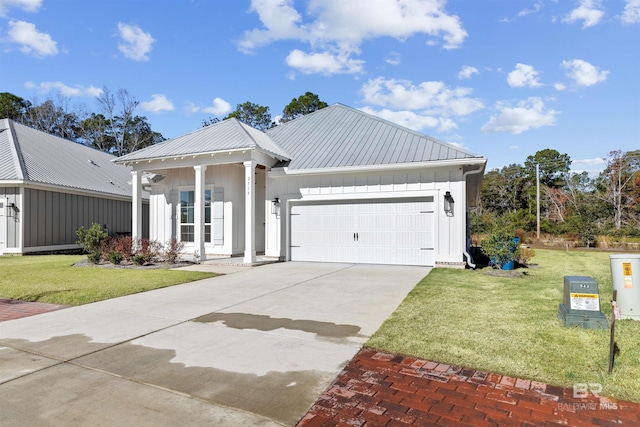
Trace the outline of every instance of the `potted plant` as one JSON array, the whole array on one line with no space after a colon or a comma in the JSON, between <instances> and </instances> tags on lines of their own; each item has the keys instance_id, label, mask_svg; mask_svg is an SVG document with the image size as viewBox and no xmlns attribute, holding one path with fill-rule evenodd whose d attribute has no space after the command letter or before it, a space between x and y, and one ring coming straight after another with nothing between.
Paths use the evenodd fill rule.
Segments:
<instances>
[{"instance_id":1,"label":"potted plant","mask_svg":"<svg viewBox=\"0 0 640 427\"><path fill-rule=\"evenodd\" d=\"M518 259L520 250L520 239L516 237L510 232L506 230L497 230L492 233L482 240L481 245L482 251L490 260L490 264L495 268L506 270L513 270L515 265L515 260Z\"/></svg>"}]
</instances>

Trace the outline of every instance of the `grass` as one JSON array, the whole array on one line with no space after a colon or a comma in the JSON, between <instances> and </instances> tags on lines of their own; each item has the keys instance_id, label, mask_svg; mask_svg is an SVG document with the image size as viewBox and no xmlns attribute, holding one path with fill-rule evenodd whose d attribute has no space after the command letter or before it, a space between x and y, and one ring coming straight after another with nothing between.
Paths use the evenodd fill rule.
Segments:
<instances>
[{"instance_id":1,"label":"grass","mask_svg":"<svg viewBox=\"0 0 640 427\"><path fill-rule=\"evenodd\" d=\"M24 301L41 302L70 305L80 305L121 296L203 279L216 276L216 273L197 272L162 269L118 269L73 267L73 264L81 260L85 256L55 255L47 256L8 256L0 257L0 298L10 298Z\"/></svg>"},{"instance_id":2,"label":"grass","mask_svg":"<svg viewBox=\"0 0 640 427\"><path fill-rule=\"evenodd\" d=\"M374 348L450 364L568 387L576 383L599 383L603 385L603 395L640 403L640 321L625 320L616 322L616 338L620 351L615 361L613 374L608 376L609 330L598 329L566 328L557 317L559 303L563 303L563 276L568 275L590 276L598 283L601 296L601 309L610 321L611 315L612 282L608 252L570 252L547 250L536 250L536 256L532 261L540 266L526 270L528 275L522 278L501 278L485 274L487 270L467 270L435 269L414 288L397 310L372 337L367 345Z\"/></svg>"}]
</instances>

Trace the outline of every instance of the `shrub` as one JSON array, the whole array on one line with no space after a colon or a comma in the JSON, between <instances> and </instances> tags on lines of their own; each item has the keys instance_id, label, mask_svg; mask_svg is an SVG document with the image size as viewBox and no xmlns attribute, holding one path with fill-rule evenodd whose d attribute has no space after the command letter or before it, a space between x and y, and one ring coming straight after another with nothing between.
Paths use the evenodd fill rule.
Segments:
<instances>
[{"instance_id":1,"label":"shrub","mask_svg":"<svg viewBox=\"0 0 640 427\"><path fill-rule=\"evenodd\" d=\"M135 255L141 255L144 257L145 263L151 262L158 258L162 250L162 245L158 241L146 239L137 239L134 246L135 250Z\"/></svg>"},{"instance_id":2,"label":"shrub","mask_svg":"<svg viewBox=\"0 0 640 427\"><path fill-rule=\"evenodd\" d=\"M116 265L120 264L124 257L122 253L117 251L113 251L108 254L108 259L111 263Z\"/></svg>"},{"instance_id":3,"label":"shrub","mask_svg":"<svg viewBox=\"0 0 640 427\"><path fill-rule=\"evenodd\" d=\"M100 263L102 256L100 252L90 252L87 256L87 258L91 263L96 264Z\"/></svg>"},{"instance_id":4,"label":"shrub","mask_svg":"<svg viewBox=\"0 0 640 427\"><path fill-rule=\"evenodd\" d=\"M97 223L93 223L90 228L86 229L82 226L77 230L76 235L78 239L77 243L82 246L87 253L99 253L103 244L108 238L107 232Z\"/></svg>"},{"instance_id":5,"label":"shrub","mask_svg":"<svg viewBox=\"0 0 640 427\"><path fill-rule=\"evenodd\" d=\"M110 249L115 252L120 252L122 255L124 260L131 261L133 255L132 240L131 236L119 236L113 239L110 239L111 242Z\"/></svg>"},{"instance_id":6,"label":"shrub","mask_svg":"<svg viewBox=\"0 0 640 427\"><path fill-rule=\"evenodd\" d=\"M502 269L504 265L519 258L520 254L520 247L518 242L514 240L513 233L505 230L499 230L492 233L482 240L481 244L482 250L487 256L491 260L491 264L496 267Z\"/></svg>"},{"instance_id":7,"label":"shrub","mask_svg":"<svg viewBox=\"0 0 640 427\"><path fill-rule=\"evenodd\" d=\"M517 259L516 260L517 262L523 265L527 265L530 260L535 256L535 250L531 248L527 247L520 247L519 251L519 255Z\"/></svg>"},{"instance_id":8,"label":"shrub","mask_svg":"<svg viewBox=\"0 0 640 427\"><path fill-rule=\"evenodd\" d=\"M167 242L163 253L165 259L168 263L172 264L176 263L179 256L184 247L184 242L180 242L175 238L173 238Z\"/></svg>"},{"instance_id":9,"label":"shrub","mask_svg":"<svg viewBox=\"0 0 640 427\"><path fill-rule=\"evenodd\" d=\"M137 255L133 255L132 260L133 263L139 266L141 266L145 264L146 260L145 256L142 254L135 254Z\"/></svg>"}]
</instances>

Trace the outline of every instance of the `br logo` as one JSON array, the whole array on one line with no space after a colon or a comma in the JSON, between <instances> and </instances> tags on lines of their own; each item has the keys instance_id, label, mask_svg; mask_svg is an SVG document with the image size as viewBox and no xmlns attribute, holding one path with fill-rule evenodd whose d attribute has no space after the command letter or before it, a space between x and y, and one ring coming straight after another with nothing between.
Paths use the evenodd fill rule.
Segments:
<instances>
[{"instance_id":1,"label":"br logo","mask_svg":"<svg viewBox=\"0 0 640 427\"><path fill-rule=\"evenodd\" d=\"M587 398L591 393L594 397L598 398L603 389L602 385L599 383L577 383L573 385L573 398Z\"/></svg>"}]
</instances>

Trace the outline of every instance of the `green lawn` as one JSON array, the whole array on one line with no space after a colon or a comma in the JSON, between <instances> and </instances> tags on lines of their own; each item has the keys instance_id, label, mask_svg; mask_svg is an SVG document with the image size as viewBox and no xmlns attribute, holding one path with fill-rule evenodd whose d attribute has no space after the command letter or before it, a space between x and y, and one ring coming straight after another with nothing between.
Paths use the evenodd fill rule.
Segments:
<instances>
[{"instance_id":1,"label":"green lawn","mask_svg":"<svg viewBox=\"0 0 640 427\"><path fill-rule=\"evenodd\" d=\"M563 276L568 275L592 276L599 285L601 296L601 308L609 321L611 312L612 284L608 252L570 252L546 250L537 250L532 262L540 266L526 270L528 274L525 278L499 278L485 274L488 270L467 270L435 269L416 286L397 310L382 326L367 343L370 347L445 363L563 386L571 386L575 383L602 383L604 395L640 403L640 321L625 320L616 322L616 340L620 349L612 375L608 375L609 330L566 328L557 317L558 307L563 298Z\"/></svg>"},{"instance_id":2,"label":"green lawn","mask_svg":"<svg viewBox=\"0 0 640 427\"><path fill-rule=\"evenodd\" d=\"M0 298L10 298L26 301L73 305L79 305L202 279L216 276L215 273L196 272L162 269L123 269L80 267L72 266L85 256L50 255L48 256L5 256L0 258Z\"/></svg>"}]
</instances>

